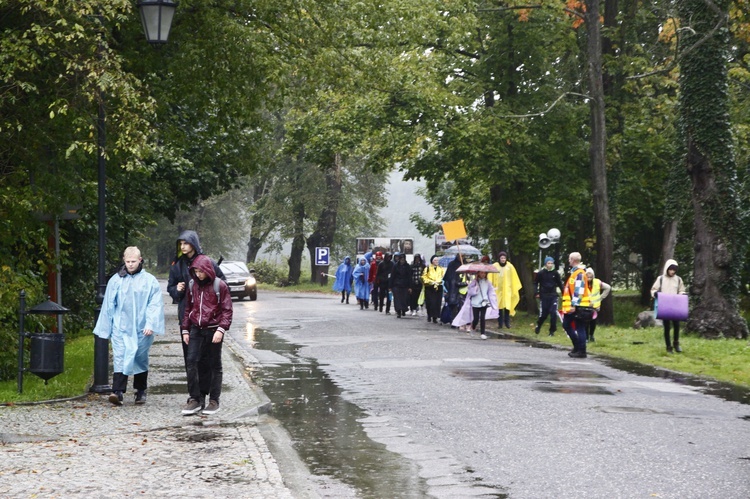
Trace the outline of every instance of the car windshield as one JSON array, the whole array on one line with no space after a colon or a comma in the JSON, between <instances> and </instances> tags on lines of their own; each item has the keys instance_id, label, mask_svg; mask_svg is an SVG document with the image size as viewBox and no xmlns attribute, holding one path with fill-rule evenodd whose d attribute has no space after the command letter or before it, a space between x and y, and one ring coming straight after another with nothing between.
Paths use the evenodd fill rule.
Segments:
<instances>
[{"instance_id":1,"label":"car windshield","mask_svg":"<svg viewBox=\"0 0 750 499\"><path fill-rule=\"evenodd\" d=\"M245 263L241 262L223 262L220 266L223 272L227 273L238 274L249 274L248 268Z\"/></svg>"}]
</instances>

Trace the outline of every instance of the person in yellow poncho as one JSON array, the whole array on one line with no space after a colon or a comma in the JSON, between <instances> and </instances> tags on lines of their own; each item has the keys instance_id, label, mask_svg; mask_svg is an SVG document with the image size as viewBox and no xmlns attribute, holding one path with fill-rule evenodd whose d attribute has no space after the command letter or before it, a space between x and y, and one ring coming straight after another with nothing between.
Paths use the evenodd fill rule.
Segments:
<instances>
[{"instance_id":1,"label":"person in yellow poncho","mask_svg":"<svg viewBox=\"0 0 750 499\"><path fill-rule=\"evenodd\" d=\"M504 250L498 253L498 261L493 264L498 269L498 273L489 273L489 279L495 290L497 298L499 314L498 321L498 326L500 329L504 326L510 329L510 317L515 315L515 309L520 300L520 291L522 286L515 267L508 260L508 255Z\"/></svg>"},{"instance_id":2,"label":"person in yellow poncho","mask_svg":"<svg viewBox=\"0 0 750 499\"><path fill-rule=\"evenodd\" d=\"M422 280L424 285L425 297L425 306L427 313L427 323L432 322L437 324L440 316L443 293L443 282L445 270L438 265L440 259L434 254L430 260L431 264L424 269L422 276Z\"/></svg>"}]
</instances>

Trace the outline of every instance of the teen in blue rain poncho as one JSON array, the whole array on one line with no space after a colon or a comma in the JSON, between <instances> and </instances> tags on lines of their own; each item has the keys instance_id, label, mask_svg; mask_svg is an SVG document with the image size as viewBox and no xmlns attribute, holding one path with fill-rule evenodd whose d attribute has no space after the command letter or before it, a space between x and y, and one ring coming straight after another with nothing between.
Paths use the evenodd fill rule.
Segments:
<instances>
[{"instance_id":1,"label":"teen in blue rain poncho","mask_svg":"<svg viewBox=\"0 0 750 499\"><path fill-rule=\"evenodd\" d=\"M369 301L370 291L368 279L369 273L369 265L365 258L360 258L359 263L354 269L352 275L354 286L355 295L358 301L361 310L369 308Z\"/></svg>"},{"instance_id":2,"label":"teen in blue rain poncho","mask_svg":"<svg viewBox=\"0 0 750 499\"><path fill-rule=\"evenodd\" d=\"M142 269L142 260L140 250L136 247L127 247L124 253L124 263L119 272L111 277L107 285L100 313L94 331L97 336L111 341L113 356L113 392L108 399L115 405L122 405L123 394L126 390L129 375L134 375L133 386L136 391L135 404L145 403L149 362L149 351L154 339L154 335L164 334L165 328L162 293L159 283L155 277Z\"/></svg>"},{"instance_id":3,"label":"teen in blue rain poncho","mask_svg":"<svg viewBox=\"0 0 750 499\"><path fill-rule=\"evenodd\" d=\"M335 274L335 281L333 285L333 290L341 293L341 303L349 304L349 298L352 288L352 280L353 268L350 257L346 256L342 264L340 264Z\"/></svg>"}]
</instances>

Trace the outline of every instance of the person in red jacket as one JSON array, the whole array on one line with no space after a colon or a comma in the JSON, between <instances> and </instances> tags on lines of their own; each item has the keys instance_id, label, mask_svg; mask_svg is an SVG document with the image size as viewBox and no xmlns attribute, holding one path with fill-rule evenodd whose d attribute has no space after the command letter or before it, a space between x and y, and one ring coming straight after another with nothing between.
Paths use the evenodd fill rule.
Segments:
<instances>
[{"instance_id":1,"label":"person in red jacket","mask_svg":"<svg viewBox=\"0 0 750 499\"><path fill-rule=\"evenodd\" d=\"M383 259L383 254L381 251L377 251L373 256L370 262L370 268L368 277L368 281L370 284L370 290L372 301L375 311L379 310L378 309L378 305L379 293L378 282L376 281L378 265Z\"/></svg>"},{"instance_id":2,"label":"person in red jacket","mask_svg":"<svg viewBox=\"0 0 750 499\"><path fill-rule=\"evenodd\" d=\"M182 338L188 347L187 360L187 384L190 398L182 411L183 415L195 414L201 410L201 395L198 365L201 360L207 364L210 378L209 404L202 410L204 414L213 414L218 411L221 392L223 372L222 367L222 346L224 337L232 322L233 310L230 292L226 282L217 278L211 259L204 255L197 255L190 266L190 274L192 278L189 283L188 297L182 321Z\"/></svg>"}]
</instances>

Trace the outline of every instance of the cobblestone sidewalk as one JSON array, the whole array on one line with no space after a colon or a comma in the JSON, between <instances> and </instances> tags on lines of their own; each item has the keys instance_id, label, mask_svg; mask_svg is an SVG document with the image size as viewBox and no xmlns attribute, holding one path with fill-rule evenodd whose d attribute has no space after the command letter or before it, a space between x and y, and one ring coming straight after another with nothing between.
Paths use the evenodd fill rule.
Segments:
<instances>
[{"instance_id":1,"label":"cobblestone sidewalk","mask_svg":"<svg viewBox=\"0 0 750 499\"><path fill-rule=\"evenodd\" d=\"M181 411L187 398L183 358L176 325L176 306L169 304L166 308L167 334L156 339L151 351L148 398L146 405L134 406L131 378L123 407L114 406L107 401L107 394L93 395L78 400L31 406L0 407L0 497L26 498L178 497L291 498L292 494L283 482L279 469L257 427L257 410L263 401L243 375L243 366L236 361L226 343L223 351L224 381L220 412L210 416L182 416Z\"/></svg>"}]
</instances>

